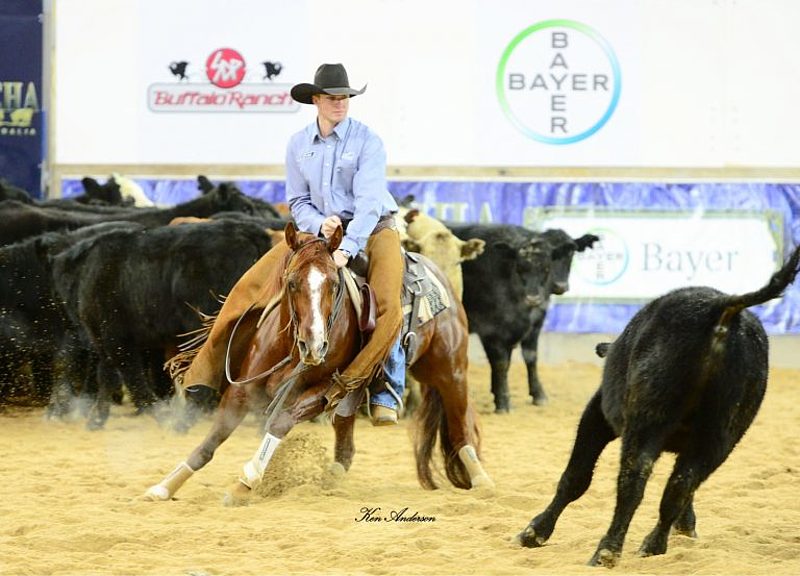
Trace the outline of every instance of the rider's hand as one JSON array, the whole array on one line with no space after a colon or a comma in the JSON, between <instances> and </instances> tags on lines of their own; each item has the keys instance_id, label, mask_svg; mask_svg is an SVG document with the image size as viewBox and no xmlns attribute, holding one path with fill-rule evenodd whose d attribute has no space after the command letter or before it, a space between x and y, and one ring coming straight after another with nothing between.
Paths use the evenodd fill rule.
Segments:
<instances>
[{"instance_id":1,"label":"rider's hand","mask_svg":"<svg viewBox=\"0 0 800 576\"><path fill-rule=\"evenodd\" d=\"M333 215L326 218L323 222L321 226L320 230L323 236L327 239L332 235L336 228L342 225L341 219L337 215Z\"/></svg>"},{"instance_id":2,"label":"rider's hand","mask_svg":"<svg viewBox=\"0 0 800 576\"><path fill-rule=\"evenodd\" d=\"M333 254L334 260L338 268L346 266L349 260L349 254L341 250L336 250Z\"/></svg>"}]
</instances>

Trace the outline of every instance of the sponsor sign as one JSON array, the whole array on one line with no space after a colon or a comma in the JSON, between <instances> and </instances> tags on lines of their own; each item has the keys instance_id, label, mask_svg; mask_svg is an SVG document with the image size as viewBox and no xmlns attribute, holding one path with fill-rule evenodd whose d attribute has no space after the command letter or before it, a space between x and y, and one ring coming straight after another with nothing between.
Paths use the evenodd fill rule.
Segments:
<instances>
[{"instance_id":1,"label":"sponsor sign","mask_svg":"<svg viewBox=\"0 0 800 576\"><path fill-rule=\"evenodd\" d=\"M761 287L783 259L782 246L772 231L780 228L780 216L775 213L736 213L658 214L641 212L623 215L611 213L594 214L586 212L581 215L545 215L541 228L562 228L575 238L589 232L601 238L592 249L575 255L570 278L570 289L563 301L592 298L639 301L649 300L675 288L699 285L709 286L728 293L743 293Z\"/></svg>"},{"instance_id":2,"label":"sponsor sign","mask_svg":"<svg viewBox=\"0 0 800 576\"><path fill-rule=\"evenodd\" d=\"M617 107L622 83L620 66L613 48L598 31L581 22L565 19L553 19L532 24L514 36L503 52L496 73L496 90L498 100L507 119L521 132L530 138L539 142L556 145L572 144L590 137L607 123Z\"/></svg>"},{"instance_id":3,"label":"sponsor sign","mask_svg":"<svg viewBox=\"0 0 800 576\"><path fill-rule=\"evenodd\" d=\"M0 34L7 49L0 52L0 177L36 196L41 195L41 167L44 145L44 127L42 107L42 44L41 1L33 1L21 6L19 14L0 14Z\"/></svg>"},{"instance_id":4,"label":"sponsor sign","mask_svg":"<svg viewBox=\"0 0 800 576\"><path fill-rule=\"evenodd\" d=\"M191 81L199 75L192 70L190 60L176 60L169 63L168 68L176 80L172 83L154 83L149 86L147 92L148 109L154 112L187 112L191 113L218 112L245 113L250 112L296 112L300 106L289 96L292 84L276 82L283 69L282 63L275 61L262 61L263 75L260 83L244 82L248 71L248 63L240 52L234 48L219 47L206 56L201 81Z\"/></svg>"}]
</instances>

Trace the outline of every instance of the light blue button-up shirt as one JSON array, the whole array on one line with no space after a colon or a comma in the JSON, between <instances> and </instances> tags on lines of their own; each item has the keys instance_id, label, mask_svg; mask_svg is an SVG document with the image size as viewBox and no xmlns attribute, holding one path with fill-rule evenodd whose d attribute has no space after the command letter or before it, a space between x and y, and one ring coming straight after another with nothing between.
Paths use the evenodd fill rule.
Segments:
<instances>
[{"instance_id":1,"label":"light blue button-up shirt","mask_svg":"<svg viewBox=\"0 0 800 576\"><path fill-rule=\"evenodd\" d=\"M316 121L292 136L287 147L286 164L286 197L298 229L318 235L325 217L337 215L342 219L351 220L340 248L352 255L364 248L380 217L396 212L398 208L394 199L388 191L386 181L386 156L381 139L364 124L348 117L337 125L327 138L322 138Z\"/></svg>"}]
</instances>

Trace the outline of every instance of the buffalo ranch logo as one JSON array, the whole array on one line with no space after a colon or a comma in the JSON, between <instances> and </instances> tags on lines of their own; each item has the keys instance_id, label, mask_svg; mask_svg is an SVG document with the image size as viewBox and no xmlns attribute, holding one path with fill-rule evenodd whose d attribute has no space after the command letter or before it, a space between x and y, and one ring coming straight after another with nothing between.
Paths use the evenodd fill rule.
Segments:
<instances>
[{"instance_id":1,"label":"buffalo ranch logo","mask_svg":"<svg viewBox=\"0 0 800 576\"><path fill-rule=\"evenodd\" d=\"M271 61L260 62L260 66L249 67L245 58L238 50L228 47L222 47L214 50L204 58L201 71L196 72L190 60L178 60L170 62L166 67L176 81L172 83L163 82L151 84L148 88L148 108L155 112L296 112L300 106L290 96L291 84L275 81L283 69L281 62Z\"/></svg>"},{"instance_id":2,"label":"buffalo ranch logo","mask_svg":"<svg viewBox=\"0 0 800 576\"><path fill-rule=\"evenodd\" d=\"M586 139L602 128L612 115L618 103L621 86L620 68L615 54L609 43L591 27L576 21L559 19L540 22L525 29L514 37L503 52L496 74L496 90L499 103L509 121L526 136L539 142L555 145L571 144Z\"/></svg>"}]
</instances>

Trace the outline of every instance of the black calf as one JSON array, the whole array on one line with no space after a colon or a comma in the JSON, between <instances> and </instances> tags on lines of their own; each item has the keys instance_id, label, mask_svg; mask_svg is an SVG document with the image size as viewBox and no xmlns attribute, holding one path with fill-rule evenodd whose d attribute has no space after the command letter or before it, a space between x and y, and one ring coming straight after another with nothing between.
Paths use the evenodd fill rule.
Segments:
<instances>
[{"instance_id":1,"label":"black calf","mask_svg":"<svg viewBox=\"0 0 800 576\"><path fill-rule=\"evenodd\" d=\"M589 486L597 459L607 444L621 435L622 446L616 508L610 525L589 564L611 567L618 562L630 521L641 500L651 469L663 450L678 454L675 465L662 496L658 522L638 551L643 556L665 553L670 528L687 535L695 536L694 494L699 485L724 461L753 421L765 393L768 369L768 339L760 321L747 308L778 297L797 275L800 246L763 289L743 295L727 295L706 286L677 289L655 300L636 314L615 343L598 345L598 355L607 357L601 385L586 407L578 428L574 449L550 505L519 535L522 546L539 547L549 538L563 509L583 494Z\"/></svg>"}]
</instances>

